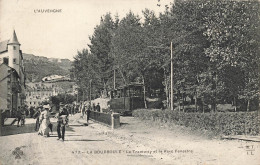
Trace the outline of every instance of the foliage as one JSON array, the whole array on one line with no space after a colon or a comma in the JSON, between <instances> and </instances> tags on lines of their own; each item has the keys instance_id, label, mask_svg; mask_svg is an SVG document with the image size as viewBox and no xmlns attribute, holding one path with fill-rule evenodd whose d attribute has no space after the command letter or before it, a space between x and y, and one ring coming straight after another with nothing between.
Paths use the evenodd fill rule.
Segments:
<instances>
[{"instance_id":1,"label":"foliage","mask_svg":"<svg viewBox=\"0 0 260 165\"><path fill-rule=\"evenodd\" d=\"M113 71L115 70L116 87L133 82L140 82L144 83L145 88L148 93L159 88L160 91L165 91L165 95L169 101L170 87L170 43L173 42L173 67L174 89L175 101L184 107L185 98L189 96L196 108L202 108L204 112L204 106L210 105L213 111L217 111L217 104L231 104L237 107L242 106L246 111L258 109L259 85L259 57L260 25L259 16L260 6L259 1L255 0L249 1L237 1L229 0L225 1L211 0L200 0L194 1L176 0L171 6L167 6L164 12L157 17L153 10L144 9L142 16L137 15L130 11L120 21L117 15L113 20L110 12L101 18L100 24L96 26L94 33L90 38L91 42L89 46L90 52L85 49L78 53L73 63L73 71L81 92L81 97L85 93L90 91L89 81L93 81L95 85L93 88L95 95L99 94L102 90L113 87Z\"/></svg>"},{"instance_id":2,"label":"foliage","mask_svg":"<svg viewBox=\"0 0 260 165\"><path fill-rule=\"evenodd\" d=\"M114 35L114 32L117 27L117 19L113 20L111 15L112 14L108 13L102 17L101 18L100 25L95 26L94 34L89 38L91 42L92 43L88 45L90 49L91 53L98 60L96 61L98 65L100 70L99 75L101 79L103 87L103 89L107 88L107 83L110 77L108 76L112 73L107 73L107 71L113 69L112 65L112 57L110 56L111 46L111 41Z\"/></svg>"},{"instance_id":3,"label":"foliage","mask_svg":"<svg viewBox=\"0 0 260 165\"><path fill-rule=\"evenodd\" d=\"M58 106L60 106L58 105L62 102L64 104L72 104L75 100L76 102L76 100L75 96L68 94L59 94L56 96L52 96L50 97L50 101L53 105Z\"/></svg>"},{"instance_id":4,"label":"foliage","mask_svg":"<svg viewBox=\"0 0 260 165\"><path fill-rule=\"evenodd\" d=\"M189 127L195 130L199 130L203 131L206 130L211 132L216 135L259 135L259 131L260 121L258 116L258 112L233 112L225 113L221 112L215 113L186 113L173 111L153 110L148 110L143 109L139 110L135 110L132 115L143 120L149 120L156 121L158 120L163 123L172 123L183 126Z\"/></svg>"}]
</instances>

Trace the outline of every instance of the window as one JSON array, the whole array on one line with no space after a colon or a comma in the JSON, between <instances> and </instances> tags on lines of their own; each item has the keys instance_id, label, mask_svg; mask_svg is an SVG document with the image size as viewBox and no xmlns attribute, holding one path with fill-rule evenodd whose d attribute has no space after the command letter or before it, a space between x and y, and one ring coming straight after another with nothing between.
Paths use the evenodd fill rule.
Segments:
<instances>
[{"instance_id":1,"label":"window","mask_svg":"<svg viewBox=\"0 0 260 165\"><path fill-rule=\"evenodd\" d=\"M9 61L9 59L5 57L4 59L3 57L4 62L3 63L8 65Z\"/></svg>"},{"instance_id":2,"label":"window","mask_svg":"<svg viewBox=\"0 0 260 165\"><path fill-rule=\"evenodd\" d=\"M13 46L13 50L16 50L16 48L17 47Z\"/></svg>"},{"instance_id":3,"label":"window","mask_svg":"<svg viewBox=\"0 0 260 165\"><path fill-rule=\"evenodd\" d=\"M16 58L13 59L13 64L16 64Z\"/></svg>"}]
</instances>

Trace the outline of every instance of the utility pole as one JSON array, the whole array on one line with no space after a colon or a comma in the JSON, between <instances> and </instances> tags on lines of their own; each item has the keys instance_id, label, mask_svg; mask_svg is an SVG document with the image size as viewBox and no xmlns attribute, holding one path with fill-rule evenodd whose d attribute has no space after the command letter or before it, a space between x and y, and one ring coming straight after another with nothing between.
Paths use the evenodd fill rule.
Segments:
<instances>
[{"instance_id":1,"label":"utility pole","mask_svg":"<svg viewBox=\"0 0 260 165\"><path fill-rule=\"evenodd\" d=\"M171 104L170 102L171 106L171 110L175 110L174 109L173 102L174 104L173 97L174 97L173 90L173 54L172 41L170 46L171 52Z\"/></svg>"},{"instance_id":2,"label":"utility pole","mask_svg":"<svg viewBox=\"0 0 260 165\"><path fill-rule=\"evenodd\" d=\"M170 94L170 106L171 110L174 110L174 105L173 107L174 103L174 101L173 97L174 99L173 88L173 47L172 42L171 40L170 46L171 56L170 61L171 59L171 74L170 72L171 76L170 75L171 83L170 91L171 89ZM169 48L167 48L159 46L148 46L148 47L161 49L165 49L169 50Z\"/></svg>"}]
</instances>

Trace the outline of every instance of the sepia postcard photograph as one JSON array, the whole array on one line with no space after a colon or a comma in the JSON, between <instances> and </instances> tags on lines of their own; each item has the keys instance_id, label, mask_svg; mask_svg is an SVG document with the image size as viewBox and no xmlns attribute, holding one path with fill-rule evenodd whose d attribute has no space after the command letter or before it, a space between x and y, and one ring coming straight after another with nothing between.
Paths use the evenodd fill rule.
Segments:
<instances>
[{"instance_id":1,"label":"sepia postcard photograph","mask_svg":"<svg viewBox=\"0 0 260 165\"><path fill-rule=\"evenodd\" d=\"M260 165L260 97L260 0L254 0L51 0L0 0L0 165L170 165Z\"/></svg>"}]
</instances>

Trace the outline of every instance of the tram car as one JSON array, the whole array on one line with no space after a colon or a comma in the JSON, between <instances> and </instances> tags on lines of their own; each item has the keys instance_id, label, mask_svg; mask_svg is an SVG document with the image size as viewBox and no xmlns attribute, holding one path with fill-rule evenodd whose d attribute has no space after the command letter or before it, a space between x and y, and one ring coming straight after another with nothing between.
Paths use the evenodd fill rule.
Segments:
<instances>
[{"instance_id":1,"label":"tram car","mask_svg":"<svg viewBox=\"0 0 260 165\"><path fill-rule=\"evenodd\" d=\"M108 103L110 107L110 109L114 112L120 113L124 115L128 115L132 114L132 111L136 109L146 108L145 107L143 91L143 84L139 83L132 83L112 90L108 93L110 93L110 100ZM159 105L158 104L159 101L160 106L161 99L153 99L146 98L146 103L148 108L158 108L153 105ZM158 102L154 104L154 100Z\"/></svg>"}]
</instances>

